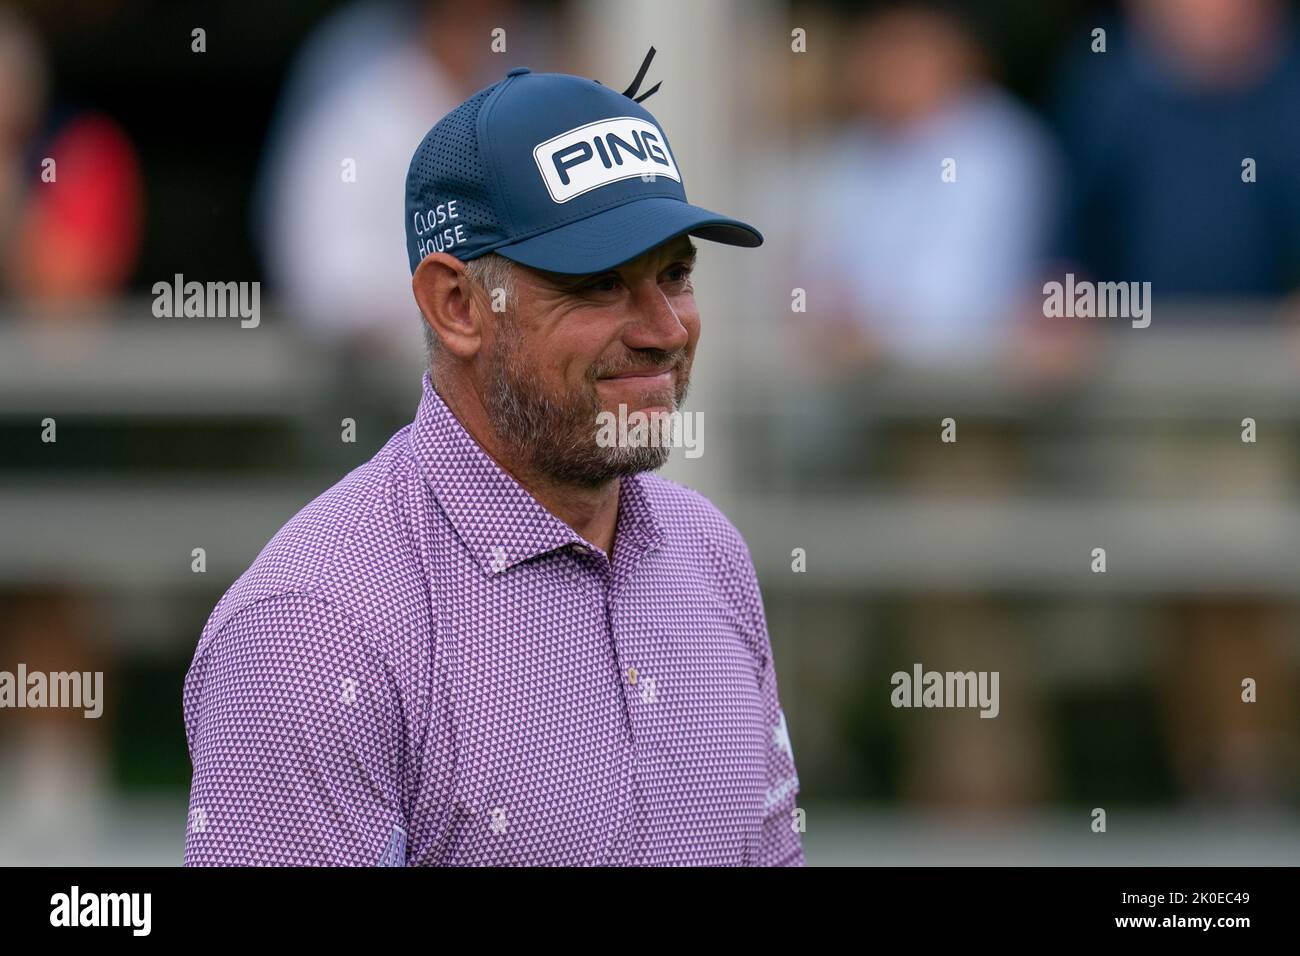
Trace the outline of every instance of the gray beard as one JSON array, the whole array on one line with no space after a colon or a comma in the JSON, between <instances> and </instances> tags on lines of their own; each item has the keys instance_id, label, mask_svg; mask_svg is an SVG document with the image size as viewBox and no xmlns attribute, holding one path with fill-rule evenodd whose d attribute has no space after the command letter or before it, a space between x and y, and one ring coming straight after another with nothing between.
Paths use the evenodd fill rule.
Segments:
<instances>
[{"instance_id":1,"label":"gray beard","mask_svg":"<svg viewBox=\"0 0 1300 956\"><path fill-rule=\"evenodd\" d=\"M538 473L554 481L595 488L615 479L663 467L672 449L666 445L647 445L627 447L601 447L597 442L599 403L595 382L598 376L611 370L590 369L584 386L557 398L546 393L532 364L518 360L520 339L514 317L503 314L498 317L501 338L488 362L484 406L497 437L511 449L516 460L525 462ZM675 411L684 400L690 383L683 359L679 358L677 381L670 411ZM645 351L640 365L662 365L676 358L672 353Z\"/></svg>"}]
</instances>

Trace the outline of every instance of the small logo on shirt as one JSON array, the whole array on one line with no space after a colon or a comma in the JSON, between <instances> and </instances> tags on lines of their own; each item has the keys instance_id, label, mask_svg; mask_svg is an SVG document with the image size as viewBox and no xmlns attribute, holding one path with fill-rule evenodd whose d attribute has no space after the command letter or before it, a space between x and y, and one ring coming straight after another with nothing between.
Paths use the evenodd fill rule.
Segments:
<instances>
[{"instance_id":1,"label":"small logo on shirt","mask_svg":"<svg viewBox=\"0 0 1300 956\"><path fill-rule=\"evenodd\" d=\"M785 717L782 709L778 709L779 721L772 729L772 744L793 760L792 746Z\"/></svg>"},{"instance_id":2,"label":"small logo on shirt","mask_svg":"<svg viewBox=\"0 0 1300 956\"><path fill-rule=\"evenodd\" d=\"M358 681L354 678L350 677L345 677L340 682L340 695L343 702L349 704L356 703L357 697Z\"/></svg>"},{"instance_id":3,"label":"small logo on shirt","mask_svg":"<svg viewBox=\"0 0 1300 956\"><path fill-rule=\"evenodd\" d=\"M646 674L641 680L641 700L645 703L653 703L657 702L657 683L655 677Z\"/></svg>"},{"instance_id":4,"label":"small logo on shirt","mask_svg":"<svg viewBox=\"0 0 1300 956\"><path fill-rule=\"evenodd\" d=\"M769 786L766 791L763 811L765 815L781 804L786 798L797 791L799 784L797 773L784 779L774 786Z\"/></svg>"}]
</instances>

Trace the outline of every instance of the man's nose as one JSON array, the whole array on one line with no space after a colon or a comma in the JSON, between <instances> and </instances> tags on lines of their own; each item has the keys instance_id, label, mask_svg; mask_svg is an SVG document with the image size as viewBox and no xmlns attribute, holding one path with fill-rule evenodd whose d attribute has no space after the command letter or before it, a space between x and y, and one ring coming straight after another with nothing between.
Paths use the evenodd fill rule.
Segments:
<instances>
[{"instance_id":1,"label":"man's nose","mask_svg":"<svg viewBox=\"0 0 1300 956\"><path fill-rule=\"evenodd\" d=\"M631 348L650 348L673 353L684 348L689 340L689 332L656 281L652 281L638 286L632 299L633 320L627 324L623 335L624 344Z\"/></svg>"}]
</instances>

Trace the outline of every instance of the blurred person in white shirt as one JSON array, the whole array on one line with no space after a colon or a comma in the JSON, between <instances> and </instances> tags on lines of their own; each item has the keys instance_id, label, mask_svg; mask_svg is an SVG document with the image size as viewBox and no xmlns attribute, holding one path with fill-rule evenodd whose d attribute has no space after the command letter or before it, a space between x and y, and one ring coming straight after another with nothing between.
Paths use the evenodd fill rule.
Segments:
<instances>
[{"instance_id":1,"label":"blurred person in white shirt","mask_svg":"<svg viewBox=\"0 0 1300 956\"><path fill-rule=\"evenodd\" d=\"M316 339L328 345L345 342L392 357L420 356L422 344L418 312L413 312L402 229L406 175L410 157L431 126L475 90L497 80L505 58L516 64L538 56L547 36L537 8L522 11L510 0L363 1L335 13L309 38L294 65L278 111L255 204L268 278L295 319ZM493 54L493 30L504 29L505 53Z\"/></svg>"},{"instance_id":2,"label":"blurred person in white shirt","mask_svg":"<svg viewBox=\"0 0 1300 956\"><path fill-rule=\"evenodd\" d=\"M821 321L802 331L834 365L847 369L881 357L909 366L951 366L1000 357L1036 291L1055 207L1057 157L1045 129L1032 113L988 79L986 57L975 35L947 3L887 3L860 17L848 32L843 77L854 115L809 167L807 223L813 226L800 244L808 293L831 305L808 310Z\"/></svg>"}]
</instances>

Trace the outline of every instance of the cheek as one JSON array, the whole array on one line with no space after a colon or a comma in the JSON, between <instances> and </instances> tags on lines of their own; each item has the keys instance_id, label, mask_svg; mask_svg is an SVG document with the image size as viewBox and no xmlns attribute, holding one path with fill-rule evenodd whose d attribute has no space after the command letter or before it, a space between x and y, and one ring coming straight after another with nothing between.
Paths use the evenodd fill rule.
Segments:
<instances>
[{"instance_id":1,"label":"cheek","mask_svg":"<svg viewBox=\"0 0 1300 956\"><path fill-rule=\"evenodd\" d=\"M545 310L528 319L523 325L522 339L513 360L517 369L539 383L553 396L564 394L572 388L575 371L579 379L588 362L584 362L584 334L563 316Z\"/></svg>"},{"instance_id":2,"label":"cheek","mask_svg":"<svg viewBox=\"0 0 1300 956\"><path fill-rule=\"evenodd\" d=\"M598 364L609 349L609 339L596 324L586 327L579 323L561 333L553 331L547 341L546 351L539 356L538 361L546 363L548 379L569 390L587 384L587 373L593 366Z\"/></svg>"},{"instance_id":3,"label":"cheek","mask_svg":"<svg viewBox=\"0 0 1300 956\"><path fill-rule=\"evenodd\" d=\"M700 316L693 297L688 297L681 307L677 308L678 319L686 330L689 338L687 346L688 352L693 352L701 334L701 325Z\"/></svg>"}]
</instances>

